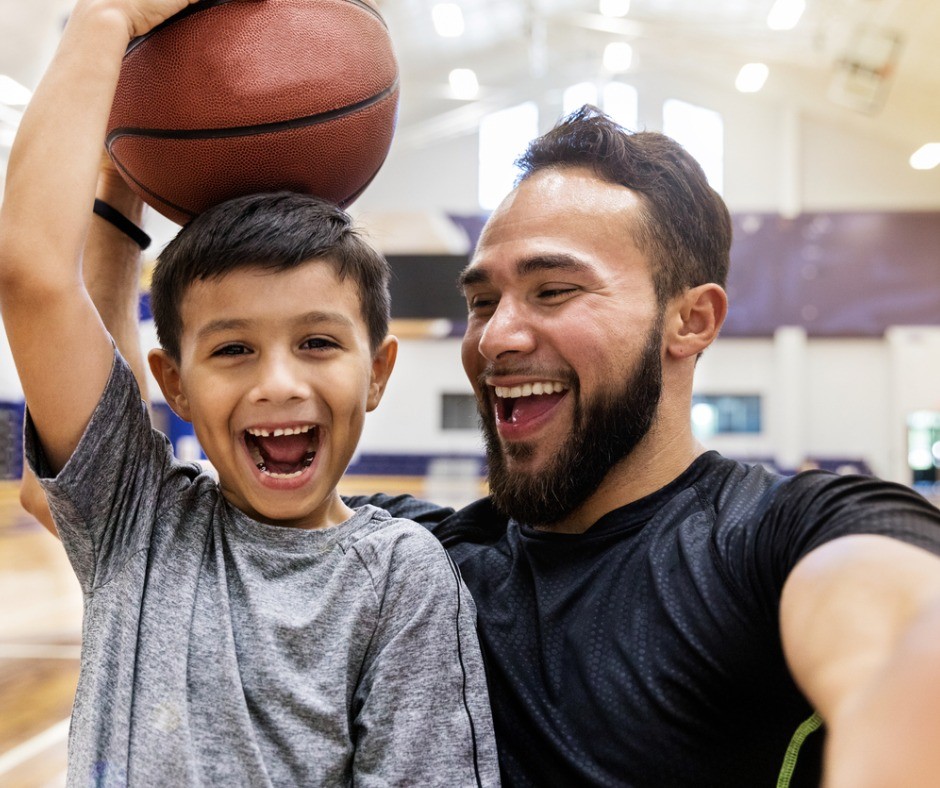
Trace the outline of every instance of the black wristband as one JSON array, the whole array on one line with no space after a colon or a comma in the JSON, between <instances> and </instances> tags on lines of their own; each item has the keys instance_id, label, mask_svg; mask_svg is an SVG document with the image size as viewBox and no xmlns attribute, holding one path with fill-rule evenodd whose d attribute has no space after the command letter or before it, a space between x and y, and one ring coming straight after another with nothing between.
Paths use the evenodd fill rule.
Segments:
<instances>
[{"instance_id":1,"label":"black wristband","mask_svg":"<svg viewBox=\"0 0 940 788\"><path fill-rule=\"evenodd\" d=\"M110 223L136 243L142 251L147 249L151 243L151 238L143 230L106 202L96 198L94 202L93 212Z\"/></svg>"}]
</instances>

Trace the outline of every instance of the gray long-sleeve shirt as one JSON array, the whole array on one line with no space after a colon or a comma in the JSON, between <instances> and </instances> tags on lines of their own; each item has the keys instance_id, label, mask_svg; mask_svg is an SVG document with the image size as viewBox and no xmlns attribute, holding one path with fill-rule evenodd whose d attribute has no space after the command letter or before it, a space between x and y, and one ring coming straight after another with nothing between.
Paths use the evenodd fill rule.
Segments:
<instances>
[{"instance_id":1,"label":"gray long-sleeve shirt","mask_svg":"<svg viewBox=\"0 0 940 788\"><path fill-rule=\"evenodd\" d=\"M283 528L257 523L226 502L214 480L194 465L177 463L164 436L152 430L131 372L117 355L111 378L77 450L61 473L51 479L33 428L27 424L27 454L49 497L58 530L85 594L82 664L69 741L70 786L180 786L497 785L498 771L473 603L446 551L424 528L366 505L340 526L321 530Z\"/></svg>"}]
</instances>

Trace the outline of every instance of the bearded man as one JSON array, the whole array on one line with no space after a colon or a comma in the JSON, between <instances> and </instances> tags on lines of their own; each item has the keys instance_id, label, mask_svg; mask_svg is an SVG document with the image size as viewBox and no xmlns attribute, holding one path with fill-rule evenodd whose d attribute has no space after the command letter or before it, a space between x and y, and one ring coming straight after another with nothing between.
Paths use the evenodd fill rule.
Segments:
<instances>
[{"instance_id":1,"label":"bearded man","mask_svg":"<svg viewBox=\"0 0 940 788\"><path fill-rule=\"evenodd\" d=\"M593 108L584 108L532 143L521 160L521 180L488 221L461 281L469 312L461 357L476 394L487 448L490 496L455 513L405 498L372 497L371 502L427 524L448 547L476 601L505 786L818 786L825 770L826 786L940 785L935 704L940 693L940 512L908 488L878 480L812 471L788 479L705 450L693 436L689 419L696 358L715 340L725 317L731 226L727 208L690 155L661 133L629 134Z\"/></svg>"}]
</instances>

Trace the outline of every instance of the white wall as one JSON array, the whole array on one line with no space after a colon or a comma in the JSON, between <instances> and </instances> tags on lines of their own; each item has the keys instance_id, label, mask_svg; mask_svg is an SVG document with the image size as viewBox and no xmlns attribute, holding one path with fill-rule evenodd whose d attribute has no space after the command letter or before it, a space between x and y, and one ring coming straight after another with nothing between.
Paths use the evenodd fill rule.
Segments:
<instances>
[{"instance_id":1,"label":"white wall","mask_svg":"<svg viewBox=\"0 0 940 788\"><path fill-rule=\"evenodd\" d=\"M864 459L878 476L909 484L911 475L906 463L906 424L909 413L919 410L940 411L940 327L911 328L892 328L884 339L794 339L801 329L782 329L774 339L720 339L700 360L694 391L704 394L755 394L762 397L764 428L760 435L714 436L707 445L732 456L774 459L786 467L795 467L805 457ZM790 386L784 376L802 380L802 385Z\"/></svg>"}]
</instances>

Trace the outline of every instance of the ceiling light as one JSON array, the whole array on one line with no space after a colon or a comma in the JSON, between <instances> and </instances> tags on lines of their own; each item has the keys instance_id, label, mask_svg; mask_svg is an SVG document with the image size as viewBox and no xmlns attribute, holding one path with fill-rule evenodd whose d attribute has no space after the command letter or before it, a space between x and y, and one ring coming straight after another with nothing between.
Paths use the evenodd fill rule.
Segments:
<instances>
[{"instance_id":1,"label":"ceiling light","mask_svg":"<svg viewBox=\"0 0 940 788\"><path fill-rule=\"evenodd\" d=\"M0 74L0 102L12 106L25 106L30 100L33 94L28 89L8 76Z\"/></svg>"},{"instance_id":2,"label":"ceiling light","mask_svg":"<svg viewBox=\"0 0 940 788\"><path fill-rule=\"evenodd\" d=\"M602 15L606 17L617 18L621 18L628 15L630 8L630 0L599 0L599 10Z\"/></svg>"},{"instance_id":3,"label":"ceiling light","mask_svg":"<svg viewBox=\"0 0 940 788\"><path fill-rule=\"evenodd\" d=\"M775 30L789 30L795 28L805 9L805 0L776 0L769 13L767 19L767 24L770 29Z\"/></svg>"},{"instance_id":4,"label":"ceiling light","mask_svg":"<svg viewBox=\"0 0 940 788\"><path fill-rule=\"evenodd\" d=\"M432 19L436 32L442 37L458 37L462 35L464 31L464 21L461 7L455 3L438 3L432 7Z\"/></svg>"},{"instance_id":5,"label":"ceiling light","mask_svg":"<svg viewBox=\"0 0 940 788\"><path fill-rule=\"evenodd\" d=\"M935 142L925 144L914 153L910 158L909 162L911 167L918 170L930 170L940 165L940 143Z\"/></svg>"},{"instance_id":6,"label":"ceiling light","mask_svg":"<svg viewBox=\"0 0 940 788\"><path fill-rule=\"evenodd\" d=\"M610 42L605 48L603 56L603 65L610 73L621 73L626 71L631 67L633 52L632 47L627 42Z\"/></svg>"},{"instance_id":7,"label":"ceiling light","mask_svg":"<svg viewBox=\"0 0 940 788\"><path fill-rule=\"evenodd\" d=\"M760 63L750 63L743 66L738 73L735 83L737 90L743 93L752 93L760 91L763 87L769 75L769 70L766 64Z\"/></svg>"},{"instance_id":8,"label":"ceiling light","mask_svg":"<svg viewBox=\"0 0 940 788\"><path fill-rule=\"evenodd\" d=\"M479 90L479 84L475 73L472 69L459 68L451 71L449 75L449 81L452 93L455 98L463 100L470 100L476 98Z\"/></svg>"}]
</instances>

